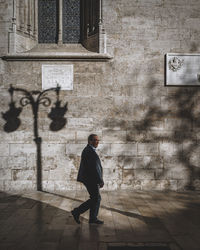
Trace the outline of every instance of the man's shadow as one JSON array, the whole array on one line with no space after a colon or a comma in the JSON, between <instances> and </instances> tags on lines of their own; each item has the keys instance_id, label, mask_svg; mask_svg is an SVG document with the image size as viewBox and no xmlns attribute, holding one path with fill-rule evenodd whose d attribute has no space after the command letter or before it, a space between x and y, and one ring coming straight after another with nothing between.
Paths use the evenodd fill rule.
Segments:
<instances>
[{"instance_id":1,"label":"man's shadow","mask_svg":"<svg viewBox=\"0 0 200 250\"><path fill-rule=\"evenodd\" d=\"M120 210L115 208L113 208L103 205L101 205L101 208L103 208L109 211L115 212L126 216L129 217L135 218L143 221L147 223L152 223L156 220L157 222L157 219L151 218L153 217L143 216L141 215L136 213L125 211ZM78 202L83 202L83 200L78 199L63 195L59 194L52 193L47 191L42 191L45 193L57 196L62 198L67 199Z\"/></svg>"}]
</instances>

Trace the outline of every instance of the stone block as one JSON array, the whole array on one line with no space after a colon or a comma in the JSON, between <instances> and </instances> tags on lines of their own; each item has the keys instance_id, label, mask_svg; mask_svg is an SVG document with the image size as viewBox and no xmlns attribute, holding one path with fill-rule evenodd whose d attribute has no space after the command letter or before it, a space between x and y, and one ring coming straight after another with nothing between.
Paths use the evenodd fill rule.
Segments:
<instances>
[{"instance_id":1,"label":"stone block","mask_svg":"<svg viewBox=\"0 0 200 250\"><path fill-rule=\"evenodd\" d=\"M179 154L182 152L182 144L175 143L171 142L162 142L164 143L160 143L160 155L166 158L170 156L178 155Z\"/></svg>"},{"instance_id":2,"label":"stone block","mask_svg":"<svg viewBox=\"0 0 200 250\"><path fill-rule=\"evenodd\" d=\"M107 180L104 185L103 190L115 190L120 187L120 183L117 183L116 180Z\"/></svg>"},{"instance_id":3,"label":"stone block","mask_svg":"<svg viewBox=\"0 0 200 250\"><path fill-rule=\"evenodd\" d=\"M66 149L65 153L68 155L78 155L80 156L82 152L86 145L87 144L66 144Z\"/></svg>"},{"instance_id":4,"label":"stone block","mask_svg":"<svg viewBox=\"0 0 200 250\"><path fill-rule=\"evenodd\" d=\"M146 140L147 136L145 131L141 131L131 130L133 131L128 130L127 133L127 139L126 137L127 142L136 142L134 143L138 142L142 142Z\"/></svg>"},{"instance_id":5,"label":"stone block","mask_svg":"<svg viewBox=\"0 0 200 250\"><path fill-rule=\"evenodd\" d=\"M68 126L71 127L76 128L74 127L78 128L81 127L87 127L85 128L92 127L93 125L93 118L68 118Z\"/></svg>"},{"instance_id":6,"label":"stone block","mask_svg":"<svg viewBox=\"0 0 200 250\"><path fill-rule=\"evenodd\" d=\"M63 130L56 132L57 133L50 131L48 133L48 139L47 137L48 142L50 142L65 143L72 142L70 143L75 142L75 133L77 132L73 131L72 131L64 129ZM42 137L42 134L41 135Z\"/></svg>"},{"instance_id":7,"label":"stone block","mask_svg":"<svg viewBox=\"0 0 200 250\"><path fill-rule=\"evenodd\" d=\"M165 121L165 130L177 130L186 131L184 130L190 131L192 128L192 121L190 119L186 119L182 117L181 119L175 118L166 118Z\"/></svg>"},{"instance_id":8,"label":"stone block","mask_svg":"<svg viewBox=\"0 0 200 250\"><path fill-rule=\"evenodd\" d=\"M128 170L123 170L123 183L129 183L129 181L131 181L135 179L135 174L134 170L130 169Z\"/></svg>"},{"instance_id":9,"label":"stone block","mask_svg":"<svg viewBox=\"0 0 200 250\"><path fill-rule=\"evenodd\" d=\"M158 156L158 157L151 156L133 157L132 157L123 156L119 157L119 164L121 168L126 169L162 169L163 167L163 159Z\"/></svg>"},{"instance_id":10,"label":"stone block","mask_svg":"<svg viewBox=\"0 0 200 250\"><path fill-rule=\"evenodd\" d=\"M185 22L185 27L191 29L189 30L194 30L192 29L197 30L198 30L198 28L200 25L200 18L188 18Z\"/></svg>"},{"instance_id":11,"label":"stone block","mask_svg":"<svg viewBox=\"0 0 200 250\"><path fill-rule=\"evenodd\" d=\"M45 170L43 166L42 170L43 168L42 175L42 179L43 181L47 181L51 178L49 178L50 176L50 172L49 174L50 171L49 170Z\"/></svg>"},{"instance_id":12,"label":"stone block","mask_svg":"<svg viewBox=\"0 0 200 250\"><path fill-rule=\"evenodd\" d=\"M199 191L200 189L200 180L198 179L197 179L193 181L193 186L196 188L194 189Z\"/></svg>"},{"instance_id":13,"label":"stone block","mask_svg":"<svg viewBox=\"0 0 200 250\"><path fill-rule=\"evenodd\" d=\"M25 156L10 156L8 159L8 165L10 169L19 169L24 170L22 169L27 169L27 157Z\"/></svg>"},{"instance_id":14,"label":"stone block","mask_svg":"<svg viewBox=\"0 0 200 250\"><path fill-rule=\"evenodd\" d=\"M181 170L179 171L183 170L183 171L187 170L189 166L188 167L188 162L181 158L176 156L177 155L172 155L169 159L169 156L164 157L164 168L169 171L173 170L174 169Z\"/></svg>"},{"instance_id":15,"label":"stone block","mask_svg":"<svg viewBox=\"0 0 200 250\"><path fill-rule=\"evenodd\" d=\"M5 72L5 63L1 58L0 60L0 74L4 74Z\"/></svg>"},{"instance_id":16,"label":"stone block","mask_svg":"<svg viewBox=\"0 0 200 250\"><path fill-rule=\"evenodd\" d=\"M155 179L158 180L169 180L171 176L171 173L169 169L156 169L155 172Z\"/></svg>"},{"instance_id":17,"label":"stone block","mask_svg":"<svg viewBox=\"0 0 200 250\"><path fill-rule=\"evenodd\" d=\"M120 167L121 168L125 170L134 169L136 165L137 157L121 156L119 157L118 158L118 163Z\"/></svg>"},{"instance_id":18,"label":"stone block","mask_svg":"<svg viewBox=\"0 0 200 250\"><path fill-rule=\"evenodd\" d=\"M36 159L36 153L37 152L33 153L29 155L28 154L27 161L27 165L26 163L27 169L36 169L36 164L37 166ZM45 159L43 156L42 154L42 164Z\"/></svg>"},{"instance_id":19,"label":"stone block","mask_svg":"<svg viewBox=\"0 0 200 250\"><path fill-rule=\"evenodd\" d=\"M71 169L78 169L80 162L80 157L79 157L75 155L66 156L65 154L63 155L58 154L58 155L47 156L43 157L43 161L42 168L47 171L52 171L57 170L55 171L62 169L63 173L67 174L68 176L70 173Z\"/></svg>"},{"instance_id":20,"label":"stone block","mask_svg":"<svg viewBox=\"0 0 200 250\"><path fill-rule=\"evenodd\" d=\"M156 180L141 180L141 190L160 190L160 182Z\"/></svg>"},{"instance_id":21,"label":"stone block","mask_svg":"<svg viewBox=\"0 0 200 250\"><path fill-rule=\"evenodd\" d=\"M141 181L142 180L135 180L133 181L131 187L132 185L132 189L137 190L142 190Z\"/></svg>"},{"instance_id":22,"label":"stone block","mask_svg":"<svg viewBox=\"0 0 200 250\"><path fill-rule=\"evenodd\" d=\"M25 193L25 191L29 191L36 190L36 185L31 181L33 180L19 180L15 181L4 181L4 190L11 191L19 191L19 192L23 190Z\"/></svg>"},{"instance_id":23,"label":"stone block","mask_svg":"<svg viewBox=\"0 0 200 250\"><path fill-rule=\"evenodd\" d=\"M191 181L187 179L181 179L183 180L178 179L177 182L177 190L180 191L192 190L190 189L194 190L195 188L195 186L193 182L189 182Z\"/></svg>"},{"instance_id":24,"label":"stone block","mask_svg":"<svg viewBox=\"0 0 200 250\"><path fill-rule=\"evenodd\" d=\"M180 41L168 40L154 40L156 41L151 41L151 51L161 51L163 52L170 51L180 48Z\"/></svg>"},{"instance_id":25,"label":"stone block","mask_svg":"<svg viewBox=\"0 0 200 250\"><path fill-rule=\"evenodd\" d=\"M0 180L11 180L11 170L9 169L0 168Z\"/></svg>"},{"instance_id":26,"label":"stone block","mask_svg":"<svg viewBox=\"0 0 200 250\"><path fill-rule=\"evenodd\" d=\"M13 169L12 172L12 180L15 181L24 181L22 180L26 181L31 180L31 181L35 179L36 179L36 172L33 170L25 170L17 169Z\"/></svg>"},{"instance_id":27,"label":"stone block","mask_svg":"<svg viewBox=\"0 0 200 250\"><path fill-rule=\"evenodd\" d=\"M72 181L68 179L69 180L61 181L54 181L54 183L49 182L48 185L49 186L54 185L54 191L63 191L72 190L76 190L76 183L77 183L76 181Z\"/></svg>"},{"instance_id":28,"label":"stone block","mask_svg":"<svg viewBox=\"0 0 200 250\"><path fill-rule=\"evenodd\" d=\"M138 155L158 155L159 153L159 147L158 143L138 143Z\"/></svg>"},{"instance_id":29,"label":"stone block","mask_svg":"<svg viewBox=\"0 0 200 250\"><path fill-rule=\"evenodd\" d=\"M178 168L176 169L172 169L170 172L170 179L173 180L184 180L188 181L191 178L192 170L188 169L182 169Z\"/></svg>"},{"instance_id":30,"label":"stone block","mask_svg":"<svg viewBox=\"0 0 200 250\"><path fill-rule=\"evenodd\" d=\"M130 156L137 155L137 145L135 144L111 144L111 155L116 156L124 155L125 156Z\"/></svg>"},{"instance_id":31,"label":"stone block","mask_svg":"<svg viewBox=\"0 0 200 250\"><path fill-rule=\"evenodd\" d=\"M172 190L177 191L177 186L178 188L177 181L178 180L161 180L160 183L160 189L163 190Z\"/></svg>"},{"instance_id":32,"label":"stone block","mask_svg":"<svg viewBox=\"0 0 200 250\"><path fill-rule=\"evenodd\" d=\"M8 156L9 154L9 144L5 143L0 143L0 156Z\"/></svg>"},{"instance_id":33,"label":"stone block","mask_svg":"<svg viewBox=\"0 0 200 250\"><path fill-rule=\"evenodd\" d=\"M122 183L120 186L120 190L139 190L142 189L137 186L133 185L133 182L132 181L128 183Z\"/></svg>"},{"instance_id":34,"label":"stone block","mask_svg":"<svg viewBox=\"0 0 200 250\"><path fill-rule=\"evenodd\" d=\"M117 143L126 142L126 131L116 130L103 130L103 134L102 138L103 142L108 143Z\"/></svg>"},{"instance_id":35,"label":"stone block","mask_svg":"<svg viewBox=\"0 0 200 250\"><path fill-rule=\"evenodd\" d=\"M111 129L116 130L114 129L118 130L123 129L124 131L127 127L127 121L123 119L111 118L107 118L103 120L102 125L105 129Z\"/></svg>"},{"instance_id":36,"label":"stone block","mask_svg":"<svg viewBox=\"0 0 200 250\"><path fill-rule=\"evenodd\" d=\"M0 157L0 169L4 169L9 168L8 159L8 157Z\"/></svg>"},{"instance_id":37,"label":"stone block","mask_svg":"<svg viewBox=\"0 0 200 250\"><path fill-rule=\"evenodd\" d=\"M111 144L101 143L100 143L97 149L97 154L98 152L99 156L110 156L111 154Z\"/></svg>"},{"instance_id":38,"label":"stone block","mask_svg":"<svg viewBox=\"0 0 200 250\"><path fill-rule=\"evenodd\" d=\"M42 155L45 156L49 156L49 155L53 156L56 155L54 156L59 155L63 155L65 154L65 150L66 144L62 143L50 143L52 144L43 143L42 148Z\"/></svg>"},{"instance_id":39,"label":"stone block","mask_svg":"<svg viewBox=\"0 0 200 250\"><path fill-rule=\"evenodd\" d=\"M147 169L149 170L139 169L135 169L134 171L135 175L135 179L140 180L151 180L155 179L155 170L151 170Z\"/></svg>"},{"instance_id":40,"label":"stone block","mask_svg":"<svg viewBox=\"0 0 200 250\"><path fill-rule=\"evenodd\" d=\"M13 144L9 144L10 151L10 155L12 156L19 155L29 155L35 153L36 153L36 148L34 144L29 144L15 143L11 143Z\"/></svg>"},{"instance_id":41,"label":"stone block","mask_svg":"<svg viewBox=\"0 0 200 250\"><path fill-rule=\"evenodd\" d=\"M118 171L118 170L121 166L119 162L118 157L105 156L105 154L103 157L103 155L99 158L101 158L101 163L103 167L103 169L110 169Z\"/></svg>"},{"instance_id":42,"label":"stone block","mask_svg":"<svg viewBox=\"0 0 200 250\"><path fill-rule=\"evenodd\" d=\"M105 183L107 180L116 180L118 182L121 178L121 171L120 173L119 169L113 169L105 168L103 165L103 178Z\"/></svg>"},{"instance_id":43,"label":"stone block","mask_svg":"<svg viewBox=\"0 0 200 250\"><path fill-rule=\"evenodd\" d=\"M64 169L59 167L53 170L49 170L49 180L52 181L52 180L55 181L63 181L67 180L68 176L69 178L67 171Z\"/></svg>"}]
</instances>

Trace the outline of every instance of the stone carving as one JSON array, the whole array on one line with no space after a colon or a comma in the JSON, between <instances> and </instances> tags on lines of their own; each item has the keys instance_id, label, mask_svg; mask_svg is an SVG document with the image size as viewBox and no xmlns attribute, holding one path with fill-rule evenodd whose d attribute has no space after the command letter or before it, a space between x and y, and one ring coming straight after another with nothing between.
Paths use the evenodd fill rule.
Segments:
<instances>
[{"instance_id":1,"label":"stone carving","mask_svg":"<svg viewBox=\"0 0 200 250\"><path fill-rule=\"evenodd\" d=\"M168 63L169 67L170 70L174 72L175 72L181 69L182 66L184 61L183 59L179 59L181 58L174 56L176 57L171 58Z\"/></svg>"}]
</instances>

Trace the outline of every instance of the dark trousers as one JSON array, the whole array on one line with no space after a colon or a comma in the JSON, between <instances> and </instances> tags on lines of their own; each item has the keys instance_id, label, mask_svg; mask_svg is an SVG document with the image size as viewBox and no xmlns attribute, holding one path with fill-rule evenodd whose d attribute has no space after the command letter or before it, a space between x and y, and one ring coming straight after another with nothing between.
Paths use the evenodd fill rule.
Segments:
<instances>
[{"instance_id":1,"label":"dark trousers","mask_svg":"<svg viewBox=\"0 0 200 250\"><path fill-rule=\"evenodd\" d=\"M81 214L90 209L90 213L89 218L91 220L96 220L98 215L100 204L101 198L99 190L99 185L97 184L85 184L84 182L85 187L86 187L88 192L90 196L90 199L89 199L80 205L79 207L75 208L75 211Z\"/></svg>"}]
</instances>

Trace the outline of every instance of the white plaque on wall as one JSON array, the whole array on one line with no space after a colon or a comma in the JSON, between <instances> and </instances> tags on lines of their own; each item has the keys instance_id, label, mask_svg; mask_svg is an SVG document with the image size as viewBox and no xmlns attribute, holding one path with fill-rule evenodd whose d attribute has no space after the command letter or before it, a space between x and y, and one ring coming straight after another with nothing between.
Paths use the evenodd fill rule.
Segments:
<instances>
[{"instance_id":1,"label":"white plaque on wall","mask_svg":"<svg viewBox=\"0 0 200 250\"><path fill-rule=\"evenodd\" d=\"M200 86L200 54L190 54L172 53L168 53L166 56L166 85L181 86Z\"/></svg>"},{"instance_id":2,"label":"white plaque on wall","mask_svg":"<svg viewBox=\"0 0 200 250\"><path fill-rule=\"evenodd\" d=\"M42 65L42 89L45 89L57 87L58 84L61 88L61 90L72 90L73 88L73 65L61 65L55 64L57 65L48 64L50 65Z\"/></svg>"}]
</instances>

